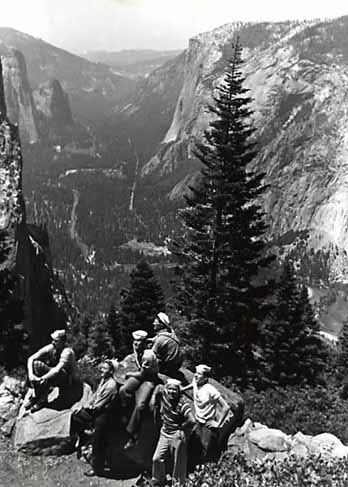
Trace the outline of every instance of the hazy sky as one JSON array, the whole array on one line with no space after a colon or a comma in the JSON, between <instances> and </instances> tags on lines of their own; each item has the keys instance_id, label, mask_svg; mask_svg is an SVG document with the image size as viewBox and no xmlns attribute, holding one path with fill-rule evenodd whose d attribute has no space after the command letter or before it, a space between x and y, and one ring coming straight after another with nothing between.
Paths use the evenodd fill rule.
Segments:
<instances>
[{"instance_id":1,"label":"hazy sky","mask_svg":"<svg viewBox=\"0 0 348 487\"><path fill-rule=\"evenodd\" d=\"M97 49L115 50L137 48L174 49L186 47L189 37L226 23L239 20L244 21L301 19L334 17L348 14L347 0L171 0L6 0L6 7L1 9L0 25L14 28L43 39L60 47L76 52Z\"/></svg>"}]
</instances>

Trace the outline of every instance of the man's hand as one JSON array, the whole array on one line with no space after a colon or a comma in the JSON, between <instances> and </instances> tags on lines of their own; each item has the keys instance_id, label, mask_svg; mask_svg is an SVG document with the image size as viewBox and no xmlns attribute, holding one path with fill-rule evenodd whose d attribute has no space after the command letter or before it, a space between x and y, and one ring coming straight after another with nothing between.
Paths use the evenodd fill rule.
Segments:
<instances>
[{"instance_id":1,"label":"man's hand","mask_svg":"<svg viewBox=\"0 0 348 487\"><path fill-rule=\"evenodd\" d=\"M209 427L217 429L219 429L221 426L220 422L213 420L209 422Z\"/></svg>"},{"instance_id":2,"label":"man's hand","mask_svg":"<svg viewBox=\"0 0 348 487\"><path fill-rule=\"evenodd\" d=\"M36 382L40 380L40 378L33 374L29 374L31 375L28 375L28 378L30 382Z\"/></svg>"}]
</instances>

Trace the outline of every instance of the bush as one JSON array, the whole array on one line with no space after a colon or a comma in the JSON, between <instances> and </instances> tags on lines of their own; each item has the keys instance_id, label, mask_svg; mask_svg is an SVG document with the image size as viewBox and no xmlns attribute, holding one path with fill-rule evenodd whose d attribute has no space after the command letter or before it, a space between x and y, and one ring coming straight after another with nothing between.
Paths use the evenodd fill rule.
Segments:
<instances>
[{"instance_id":1,"label":"bush","mask_svg":"<svg viewBox=\"0 0 348 487\"><path fill-rule=\"evenodd\" d=\"M317 456L305 458L291 457L282 461L264 460L247 461L241 454L233 457L225 457L219 463L200 466L189 477L185 484L186 487L300 487L346 487L348 480L348 459L327 460Z\"/></svg>"},{"instance_id":2,"label":"bush","mask_svg":"<svg viewBox=\"0 0 348 487\"><path fill-rule=\"evenodd\" d=\"M311 387L290 386L283 388L268 389L262 392L256 392L252 390L246 390L243 394L246 405L246 417L250 417L254 421L261 422L272 428L280 429L288 434L294 434L299 431L305 434L314 435L324 432L329 432L340 438L343 443L348 444L348 425L347 420L348 400L341 397L340 390L331 385L326 387L321 386Z\"/></svg>"}]
</instances>

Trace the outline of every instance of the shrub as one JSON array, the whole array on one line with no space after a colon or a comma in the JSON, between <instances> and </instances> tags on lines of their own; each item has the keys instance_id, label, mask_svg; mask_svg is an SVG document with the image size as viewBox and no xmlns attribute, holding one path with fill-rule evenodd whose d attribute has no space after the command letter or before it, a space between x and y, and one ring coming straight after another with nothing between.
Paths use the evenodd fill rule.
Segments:
<instances>
[{"instance_id":1,"label":"shrub","mask_svg":"<svg viewBox=\"0 0 348 487\"><path fill-rule=\"evenodd\" d=\"M311 387L290 386L283 388L274 388L259 392L252 390L246 390L243 394L246 404L246 417L250 417L253 421L257 421L265 424L269 427L280 429L288 434L294 434L299 431L305 434L314 435L324 432L329 432L340 438L343 443L348 444L348 425L347 421L348 401L340 396L340 390L331 385L326 387L321 386Z\"/></svg>"},{"instance_id":2,"label":"shrub","mask_svg":"<svg viewBox=\"0 0 348 487\"><path fill-rule=\"evenodd\" d=\"M185 484L186 487L292 487L346 487L348 480L348 459L327 460L317 456L305 458L291 457L282 461L264 460L247 461L243 455L237 455L232 457L225 456L219 463L203 465L196 469L194 473L190 475Z\"/></svg>"}]
</instances>

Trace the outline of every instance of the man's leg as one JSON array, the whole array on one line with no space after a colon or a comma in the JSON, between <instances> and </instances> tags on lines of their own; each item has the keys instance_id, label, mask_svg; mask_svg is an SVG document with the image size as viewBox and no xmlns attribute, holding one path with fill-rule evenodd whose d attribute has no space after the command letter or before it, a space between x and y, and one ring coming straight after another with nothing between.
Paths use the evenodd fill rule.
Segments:
<instances>
[{"instance_id":1,"label":"man's leg","mask_svg":"<svg viewBox=\"0 0 348 487\"><path fill-rule=\"evenodd\" d=\"M104 466L106 454L106 441L108 433L111 423L111 417L108 413L104 413L96 417L94 424L95 430L93 437L92 444L92 467L95 473L99 473L104 470Z\"/></svg>"},{"instance_id":2,"label":"man's leg","mask_svg":"<svg viewBox=\"0 0 348 487\"><path fill-rule=\"evenodd\" d=\"M167 438L162 434L160 435L157 446L152 459L152 480L151 480L153 487L161 487L166 484L166 479L165 462L169 449L169 443Z\"/></svg>"},{"instance_id":3,"label":"man's leg","mask_svg":"<svg viewBox=\"0 0 348 487\"><path fill-rule=\"evenodd\" d=\"M152 381L143 381L140 385L136 392L135 399L135 406L131 417L127 427L127 432L133 437L137 437L140 427L143 414L150 400L153 391L155 386Z\"/></svg>"},{"instance_id":4,"label":"man's leg","mask_svg":"<svg viewBox=\"0 0 348 487\"><path fill-rule=\"evenodd\" d=\"M206 426L202 425L200 431L200 435L202 447L201 458L201 462L203 463L211 461L215 461L218 457L219 453L218 446L218 431L214 428L210 428Z\"/></svg>"},{"instance_id":5,"label":"man's leg","mask_svg":"<svg viewBox=\"0 0 348 487\"><path fill-rule=\"evenodd\" d=\"M178 431L175 435L171 441L171 447L173 459L173 467L172 478L177 481L180 485L184 484L187 476L187 442L184 431Z\"/></svg>"}]
</instances>

